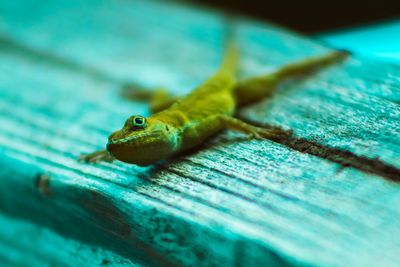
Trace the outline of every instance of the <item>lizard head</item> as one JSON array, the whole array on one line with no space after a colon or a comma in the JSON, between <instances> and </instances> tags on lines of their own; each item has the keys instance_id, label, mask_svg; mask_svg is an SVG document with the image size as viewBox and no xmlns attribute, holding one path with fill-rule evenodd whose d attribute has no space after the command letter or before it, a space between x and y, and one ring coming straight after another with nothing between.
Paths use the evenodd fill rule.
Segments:
<instances>
[{"instance_id":1,"label":"lizard head","mask_svg":"<svg viewBox=\"0 0 400 267\"><path fill-rule=\"evenodd\" d=\"M178 145L178 135L172 126L171 128L165 123L157 119L151 117L147 118L139 115L135 115L128 118L124 124L123 128L111 134L108 139L107 150L117 159L124 162L135 164L142 166L149 165L166 158L172 155Z\"/></svg>"}]
</instances>

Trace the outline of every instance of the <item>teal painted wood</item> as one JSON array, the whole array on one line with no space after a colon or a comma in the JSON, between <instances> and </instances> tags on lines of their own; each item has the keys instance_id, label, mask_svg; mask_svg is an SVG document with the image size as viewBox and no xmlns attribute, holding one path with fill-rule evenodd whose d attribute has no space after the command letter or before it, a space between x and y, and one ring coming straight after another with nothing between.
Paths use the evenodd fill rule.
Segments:
<instances>
[{"instance_id":1,"label":"teal painted wood","mask_svg":"<svg viewBox=\"0 0 400 267\"><path fill-rule=\"evenodd\" d=\"M47 229L28 222L5 216L0 213L0 223L1 227L0 236L0 261L2 266L38 267L49 266L109 266L144 267L145 265L133 262L123 257L108 250L105 250L100 247L91 246L71 239L67 239Z\"/></svg>"},{"instance_id":2,"label":"teal painted wood","mask_svg":"<svg viewBox=\"0 0 400 267\"><path fill-rule=\"evenodd\" d=\"M400 59L400 38L398 32L400 32L400 20L399 18L367 25L365 25L318 34L316 37L333 46L340 48L346 49L368 56L376 57L394 62L398 62Z\"/></svg>"},{"instance_id":3,"label":"teal painted wood","mask_svg":"<svg viewBox=\"0 0 400 267\"><path fill-rule=\"evenodd\" d=\"M50 228L68 237L113 251L129 259L144 259L155 265L236 266L273 266L292 265L333 266L398 265L400 186L381 177L298 151L271 141L248 141L235 134L228 132L209 142L198 152L180 157L171 162L145 168L119 163L90 165L77 162L78 155L102 147L110 131L117 129L130 114L147 114L146 104L123 101L119 95L119 87L126 82L134 82L146 86L164 85L177 93L187 92L215 70L221 57L224 25L219 13L155 1L122 1L48 2L36 5L32 15L29 0L20 5L14 3L0 3L3 18L1 22L0 71L0 210ZM378 157L381 161L399 168L399 66L356 57L349 60L343 65L332 67L306 80L285 84L274 97L242 111L241 116L260 123L268 123L294 130L296 136L328 147L341 149L366 158ZM307 56L325 53L328 49L305 38L265 24L240 19L238 37L241 50L242 77L264 73L291 61Z\"/></svg>"}]
</instances>

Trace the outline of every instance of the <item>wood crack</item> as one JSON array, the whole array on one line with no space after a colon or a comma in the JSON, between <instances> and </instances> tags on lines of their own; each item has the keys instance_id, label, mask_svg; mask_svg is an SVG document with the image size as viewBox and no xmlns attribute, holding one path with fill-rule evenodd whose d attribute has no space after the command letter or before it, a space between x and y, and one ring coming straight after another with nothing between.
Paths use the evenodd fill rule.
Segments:
<instances>
[{"instance_id":1,"label":"wood crack","mask_svg":"<svg viewBox=\"0 0 400 267\"><path fill-rule=\"evenodd\" d=\"M333 148L319 143L315 141L304 139L306 138L297 137L292 134L293 130L286 130L287 134L282 137L274 138L269 138L273 141L299 152L316 156L339 164L344 168L351 167L363 172L379 176L391 181L398 183L400 183L400 169L396 167L384 162L378 158L368 158L364 156L360 156L348 151L337 148ZM264 124L254 121L250 121L246 118L240 118L248 122L259 127L270 128L278 128L285 131L279 127Z\"/></svg>"}]
</instances>

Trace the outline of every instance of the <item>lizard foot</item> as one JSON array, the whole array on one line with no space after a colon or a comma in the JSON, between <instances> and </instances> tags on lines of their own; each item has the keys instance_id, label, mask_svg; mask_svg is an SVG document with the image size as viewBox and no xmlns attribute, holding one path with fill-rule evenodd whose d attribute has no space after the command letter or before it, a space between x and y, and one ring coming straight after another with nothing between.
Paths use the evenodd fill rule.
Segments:
<instances>
[{"instance_id":1,"label":"lizard foot","mask_svg":"<svg viewBox=\"0 0 400 267\"><path fill-rule=\"evenodd\" d=\"M88 154L81 155L79 158L79 162L80 161L88 163L107 162L112 162L115 158L111 155L105 150L101 150L99 151L98 151Z\"/></svg>"}]
</instances>

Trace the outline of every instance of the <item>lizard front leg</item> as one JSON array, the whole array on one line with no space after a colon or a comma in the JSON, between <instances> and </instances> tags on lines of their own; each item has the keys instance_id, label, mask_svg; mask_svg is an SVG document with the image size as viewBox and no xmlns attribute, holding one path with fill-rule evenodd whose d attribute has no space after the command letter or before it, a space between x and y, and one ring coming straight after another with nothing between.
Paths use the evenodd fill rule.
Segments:
<instances>
[{"instance_id":1,"label":"lizard front leg","mask_svg":"<svg viewBox=\"0 0 400 267\"><path fill-rule=\"evenodd\" d=\"M111 162L116 159L110 154L109 154L107 150L100 150L89 154L81 155L78 160L88 163L107 162Z\"/></svg>"}]
</instances>

